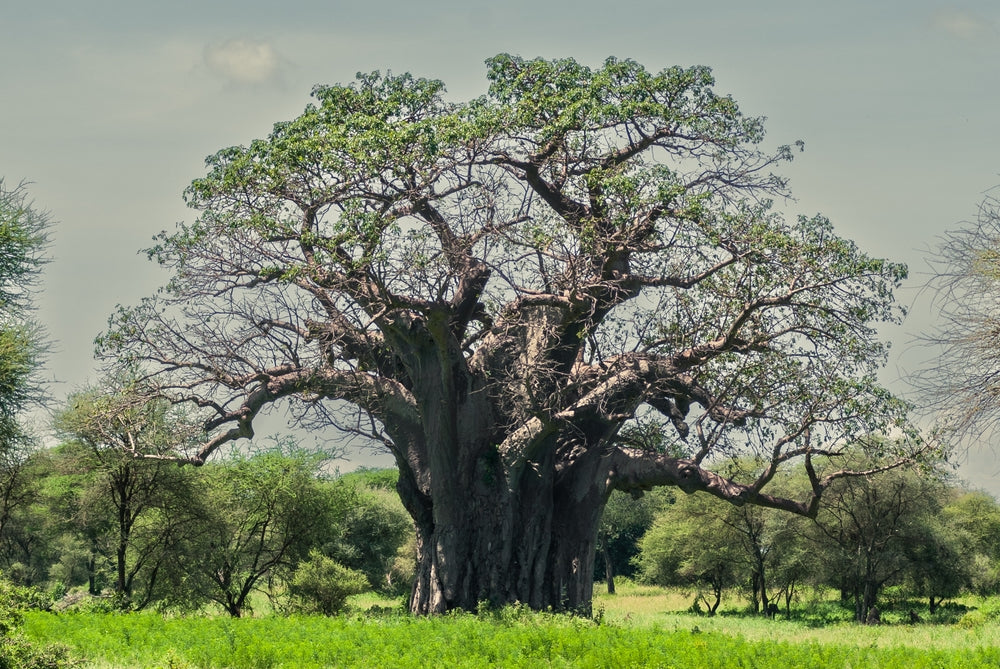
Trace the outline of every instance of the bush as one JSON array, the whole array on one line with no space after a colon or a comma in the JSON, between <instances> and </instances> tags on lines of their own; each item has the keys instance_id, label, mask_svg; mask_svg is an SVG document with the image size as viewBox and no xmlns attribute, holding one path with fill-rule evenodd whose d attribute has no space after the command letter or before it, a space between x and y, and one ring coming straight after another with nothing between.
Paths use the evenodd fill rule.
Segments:
<instances>
[{"instance_id":1,"label":"bush","mask_svg":"<svg viewBox=\"0 0 1000 669\"><path fill-rule=\"evenodd\" d=\"M48 609L51 603L43 594L32 588L16 585L5 579L0 579L0 669L55 669L74 666L67 649L63 645L56 644L41 646L28 642L18 631L23 622L23 612L30 609Z\"/></svg>"},{"instance_id":2,"label":"bush","mask_svg":"<svg viewBox=\"0 0 1000 669\"><path fill-rule=\"evenodd\" d=\"M366 576L362 572L345 567L314 549L310 554L309 559L299 565L292 577L289 590L293 598L293 608L304 613L319 613L330 616L343 611L348 597L369 590L371 586Z\"/></svg>"},{"instance_id":3,"label":"bush","mask_svg":"<svg viewBox=\"0 0 1000 669\"><path fill-rule=\"evenodd\" d=\"M40 646L30 643L17 633L0 641L0 669L60 669L77 666L79 663L70 657L68 648L60 644L51 644Z\"/></svg>"}]
</instances>

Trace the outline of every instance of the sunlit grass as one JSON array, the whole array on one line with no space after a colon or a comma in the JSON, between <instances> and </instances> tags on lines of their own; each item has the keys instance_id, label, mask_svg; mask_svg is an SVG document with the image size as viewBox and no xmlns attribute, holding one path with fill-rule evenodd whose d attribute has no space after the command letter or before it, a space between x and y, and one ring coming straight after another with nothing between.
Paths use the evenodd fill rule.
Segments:
<instances>
[{"instance_id":1,"label":"sunlit grass","mask_svg":"<svg viewBox=\"0 0 1000 669\"><path fill-rule=\"evenodd\" d=\"M609 623L677 630L698 630L702 632L714 632L753 641L769 640L863 647L971 648L1000 646L1000 603L996 599L964 598L957 602L970 610L963 615L957 615L958 622L952 625L937 622L921 610L922 623L910 624L905 612L886 612L883 617L885 624L874 626L853 623L850 612L837 606L836 593L807 592L793 607L791 620L787 619L783 610L774 620L747 614L748 602L736 593L726 593L717 615L694 614L689 611L695 598L693 591L636 584L624 579L616 587L616 595L609 595L597 585L595 589L594 607Z\"/></svg>"}]
</instances>

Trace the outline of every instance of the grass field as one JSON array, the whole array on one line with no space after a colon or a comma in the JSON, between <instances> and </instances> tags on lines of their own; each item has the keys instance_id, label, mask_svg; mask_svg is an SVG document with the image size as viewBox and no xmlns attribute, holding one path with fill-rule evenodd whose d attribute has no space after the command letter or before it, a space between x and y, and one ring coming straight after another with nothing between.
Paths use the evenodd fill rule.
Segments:
<instances>
[{"instance_id":1,"label":"grass field","mask_svg":"<svg viewBox=\"0 0 1000 669\"><path fill-rule=\"evenodd\" d=\"M823 605L812 605L813 615L773 620L736 614L733 610L711 617L680 612L691 604L691 594L624 584L616 596L598 595L594 606L599 621L529 612L515 608L479 615L460 614L427 619L385 612L398 603L365 597L354 600L355 613L335 618L271 616L234 620L223 617L166 617L154 614L32 613L27 618L24 632L34 641L67 643L92 668L145 667L156 668L403 667L753 667L761 669L856 667L1000 667L1000 606L988 601L959 617L956 623L887 624L875 627L859 626L842 619L816 622ZM363 611L375 605L378 612Z\"/></svg>"}]
</instances>

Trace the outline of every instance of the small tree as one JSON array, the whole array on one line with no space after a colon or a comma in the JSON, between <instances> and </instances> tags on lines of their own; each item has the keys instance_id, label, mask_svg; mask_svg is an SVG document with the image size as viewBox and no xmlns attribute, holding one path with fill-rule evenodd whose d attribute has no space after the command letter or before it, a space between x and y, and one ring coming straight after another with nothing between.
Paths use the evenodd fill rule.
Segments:
<instances>
[{"instance_id":1,"label":"small tree","mask_svg":"<svg viewBox=\"0 0 1000 669\"><path fill-rule=\"evenodd\" d=\"M750 505L741 507L723 504L703 495L690 498L681 498L658 514L649 532L643 537L638 561L644 579L665 584L701 581L709 583L717 597L713 612L724 588L741 584L748 590L753 612L768 612L773 597L783 592L787 611L797 584L811 566L802 547L804 540L795 520L776 511Z\"/></svg>"},{"instance_id":2,"label":"small tree","mask_svg":"<svg viewBox=\"0 0 1000 669\"><path fill-rule=\"evenodd\" d=\"M45 348L41 328L31 319L33 290L46 259L48 216L34 208L30 202L24 184L10 190L0 177L0 457L0 464L10 465L18 461L17 456L28 441L20 421L20 414L31 403L41 398L41 388L36 376ZM0 505L0 530L6 517Z\"/></svg>"},{"instance_id":3,"label":"small tree","mask_svg":"<svg viewBox=\"0 0 1000 669\"><path fill-rule=\"evenodd\" d=\"M369 580L370 586L387 593L397 593L409 587L409 583L392 582L392 573L399 551L414 534L413 524L394 491L361 485L350 491L350 503L339 530L337 539L326 546L323 551L342 565L362 572Z\"/></svg>"},{"instance_id":4,"label":"small tree","mask_svg":"<svg viewBox=\"0 0 1000 669\"><path fill-rule=\"evenodd\" d=\"M945 505L942 511L941 524L964 542L962 551L972 591L982 596L1000 594L1000 506L995 498L984 492L966 492L958 491Z\"/></svg>"},{"instance_id":5,"label":"small tree","mask_svg":"<svg viewBox=\"0 0 1000 669\"><path fill-rule=\"evenodd\" d=\"M186 533L187 543L180 555L188 589L199 598L218 603L230 616L239 617L248 608L251 593L285 582L298 564L313 549L331 540L346 515L344 496L332 496L317 481L317 459L303 453L269 451L249 457L234 454L228 460L199 470L201 492L192 503L198 504L193 525Z\"/></svg>"},{"instance_id":6,"label":"small tree","mask_svg":"<svg viewBox=\"0 0 1000 669\"><path fill-rule=\"evenodd\" d=\"M911 546L927 539L921 533L921 523L938 511L941 485L936 476L911 470L898 470L879 477L853 477L840 480L830 489L814 525L832 551L825 564L830 569L831 581L841 586L842 596L853 599L856 621L865 622L883 587L894 580L901 580L910 566L908 552Z\"/></svg>"},{"instance_id":7,"label":"small tree","mask_svg":"<svg viewBox=\"0 0 1000 669\"><path fill-rule=\"evenodd\" d=\"M679 585L692 586L697 589L696 601L703 600L710 613L715 613L726 589L735 586L747 573L741 569L740 539L733 526L725 521L723 508L713 498L703 495L680 497L657 515L650 530L643 536L637 561L640 581L659 585ZM706 587L712 596L711 601L702 591Z\"/></svg>"},{"instance_id":8,"label":"small tree","mask_svg":"<svg viewBox=\"0 0 1000 669\"><path fill-rule=\"evenodd\" d=\"M948 525L945 515L938 509L917 520L908 532L909 540L904 548L909 563L904 579L912 593L927 598L929 614L934 614L943 601L957 596L971 583L975 554L971 549L969 538L962 530Z\"/></svg>"},{"instance_id":9,"label":"small tree","mask_svg":"<svg viewBox=\"0 0 1000 669\"><path fill-rule=\"evenodd\" d=\"M30 406L42 400L44 395L37 373L41 367L46 347L42 328L32 319L34 291L42 268L46 262L47 232L51 224L48 215L36 209L30 201L24 183L10 189L0 177L0 541L8 542L11 538L8 525L15 513L24 513L34 497L34 490L26 470L32 440L22 424L22 414Z\"/></svg>"},{"instance_id":10,"label":"small tree","mask_svg":"<svg viewBox=\"0 0 1000 669\"><path fill-rule=\"evenodd\" d=\"M770 541L768 575L768 581L773 589L774 595L769 597L769 601L775 602L783 600L786 615L791 615L791 604L797 595L800 587L807 584L818 584L816 564L817 558L814 544L808 540L809 520L787 514L771 513L768 518Z\"/></svg>"},{"instance_id":11,"label":"small tree","mask_svg":"<svg viewBox=\"0 0 1000 669\"><path fill-rule=\"evenodd\" d=\"M163 399L146 397L133 380L126 378L106 378L100 387L77 392L69 397L67 408L56 415L54 423L59 432L79 445L73 464L82 485L80 500L91 514L100 516L100 507L107 507L112 561L114 565L114 589L123 606L141 608L150 603L156 588L156 576L166 560L171 559L170 547L177 534L177 525L185 521L185 498L189 493L189 477L171 462L170 455L182 449L199 431ZM136 599L134 591L137 577L143 582L143 594Z\"/></svg>"}]
</instances>

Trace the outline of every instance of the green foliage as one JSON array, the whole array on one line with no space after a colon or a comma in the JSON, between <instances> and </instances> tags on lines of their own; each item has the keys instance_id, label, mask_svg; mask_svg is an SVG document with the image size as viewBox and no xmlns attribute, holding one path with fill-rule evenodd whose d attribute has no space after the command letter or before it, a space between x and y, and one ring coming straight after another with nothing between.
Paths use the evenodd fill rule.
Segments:
<instances>
[{"instance_id":1,"label":"green foliage","mask_svg":"<svg viewBox=\"0 0 1000 669\"><path fill-rule=\"evenodd\" d=\"M346 498L329 494L317 478L318 458L300 451L284 452L273 450L250 456L235 454L222 463L210 463L196 471L201 493L193 501L197 506L187 529L187 544L179 556L185 589L193 598L216 602L233 616L240 616L250 604L250 595L272 582L280 582L311 549L328 541L344 517Z\"/></svg>"},{"instance_id":2,"label":"green foliage","mask_svg":"<svg viewBox=\"0 0 1000 669\"><path fill-rule=\"evenodd\" d=\"M384 593L399 594L409 589L416 565L413 525L393 490L395 471L360 472L334 480L322 475L320 457L291 447L250 455L239 455L198 468L180 467L169 461L137 458L100 437L89 394L79 396L60 417L60 426L77 428L78 439L35 454L27 462L27 477L32 481L31 503L13 513L0 546L0 558L21 583L35 583L65 600L60 607L89 608L88 594L104 607L111 605L133 610L149 607L192 612L213 601L235 615L243 612L260 593L266 593L280 609L297 566L314 550L364 574L365 588L376 587ZM149 445L152 453L163 453L144 440L160 428L145 433L139 412L123 413L116 424L129 427L138 446Z\"/></svg>"},{"instance_id":3,"label":"green foliage","mask_svg":"<svg viewBox=\"0 0 1000 669\"><path fill-rule=\"evenodd\" d=\"M826 494L815 525L823 552L827 582L842 589L844 597L854 600L857 620L864 621L884 586L902 581L909 570L919 590L928 595L957 594L957 585L964 580L964 568L956 559L961 551L951 549L942 530L935 530L935 518L940 512L944 487L937 477L910 468L899 468L876 476L843 478L834 482Z\"/></svg>"},{"instance_id":4,"label":"green foliage","mask_svg":"<svg viewBox=\"0 0 1000 669\"><path fill-rule=\"evenodd\" d=\"M640 551L637 560L640 581L658 585L692 585L699 591L696 599L703 599L710 612L715 612L719 604L723 591L734 586L740 581L741 549L740 536L729 519L730 515L738 513L737 509L706 495L697 494L680 497L658 514L649 530L640 542ZM704 589L712 595L711 601Z\"/></svg>"},{"instance_id":5,"label":"green foliage","mask_svg":"<svg viewBox=\"0 0 1000 669\"><path fill-rule=\"evenodd\" d=\"M165 458L183 451L199 430L174 406L149 394L131 373L103 378L101 385L70 394L66 407L55 415L54 426L67 441L57 452L58 464L70 486L67 490L65 510L74 518L67 528L87 553L91 594L99 594L98 581L110 580L117 600L124 608L144 608L174 589L163 580L171 578L177 559L176 552L188 521L193 480L190 471L182 470ZM72 585L72 574L49 575Z\"/></svg>"},{"instance_id":6,"label":"green foliage","mask_svg":"<svg viewBox=\"0 0 1000 669\"><path fill-rule=\"evenodd\" d=\"M640 552L635 560L643 583L695 587L703 601L695 604L712 608L712 603L700 593L707 587L717 595L734 585L746 590L753 612L771 602L790 612L791 603L805 586L826 586L839 589L843 603L854 605L857 620L864 620L887 586L896 586L898 596L923 598L933 615L944 600L956 597L971 586L984 595L995 591L995 576L1000 566L990 552L996 541L992 532L998 505L990 498L949 489L933 469L921 470L898 468L875 475L835 478L825 494L815 522L751 505L735 507L703 495L685 496L660 511L640 544ZM856 470L876 467L860 450L851 464ZM778 488L795 488L795 481L782 482ZM824 467L839 467L846 463L825 463Z\"/></svg>"},{"instance_id":7,"label":"green foliage","mask_svg":"<svg viewBox=\"0 0 1000 669\"><path fill-rule=\"evenodd\" d=\"M343 611L348 597L363 592L371 587L365 573L345 567L314 549L307 559L296 566L289 583L289 591L293 598L293 609L305 613L318 613L328 616L334 615Z\"/></svg>"},{"instance_id":8,"label":"green foliage","mask_svg":"<svg viewBox=\"0 0 1000 669\"><path fill-rule=\"evenodd\" d=\"M606 561L611 561L611 572L613 577L634 575L636 569L633 560L639 551L639 541L650 527L657 512L666 505L672 502L673 492L667 489L656 489L636 498L629 494L616 491L612 493L605 508L598 531L598 550L595 562L595 579L601 580L607 578L608 571Z\"/></svg>"},{"instance_id":9,"label":"green foliage","mask_svg":"<svg viewBox=\"0 0 1000 669\"><path fill-rule=\"evenodd\" d=\"M400 594L409 589L411 583L408 575L415 570L405 564L405 545L414 535L413 523L393 489L398 472L394 470L374 470L349 474L329 484L338 491L337 495L346 495L346 509L335 538L324 546L324 552L343 565L364 572L371 586L387 594Z\"/></svg>"},{"instance_id":10,"label":"green foliage","mask_svg":"<svg viewBox=\"0 0 1000 669\"><path fill-rule=\"evenodd\" d=\"M965 567L962 571L969 577L969 586L973 592L984 596L1000 593L1000 505L994 497L982 492L958 493L943 506L940 523L958 542L962 559L956 562Z\"/></svg>"},{"instance_id":11,"label":"green foliage","mask_svg":"<svg viewBox=\"0 0 1000 669\"><path fill-rule=\"evenodd\" d=\"M361 467L354 471L340 476L337 480L358 487L363 487L371 489L390 490L395 490L399 475L399 471L394 468L373 468Z\"/></svg>"}]
</instances>

